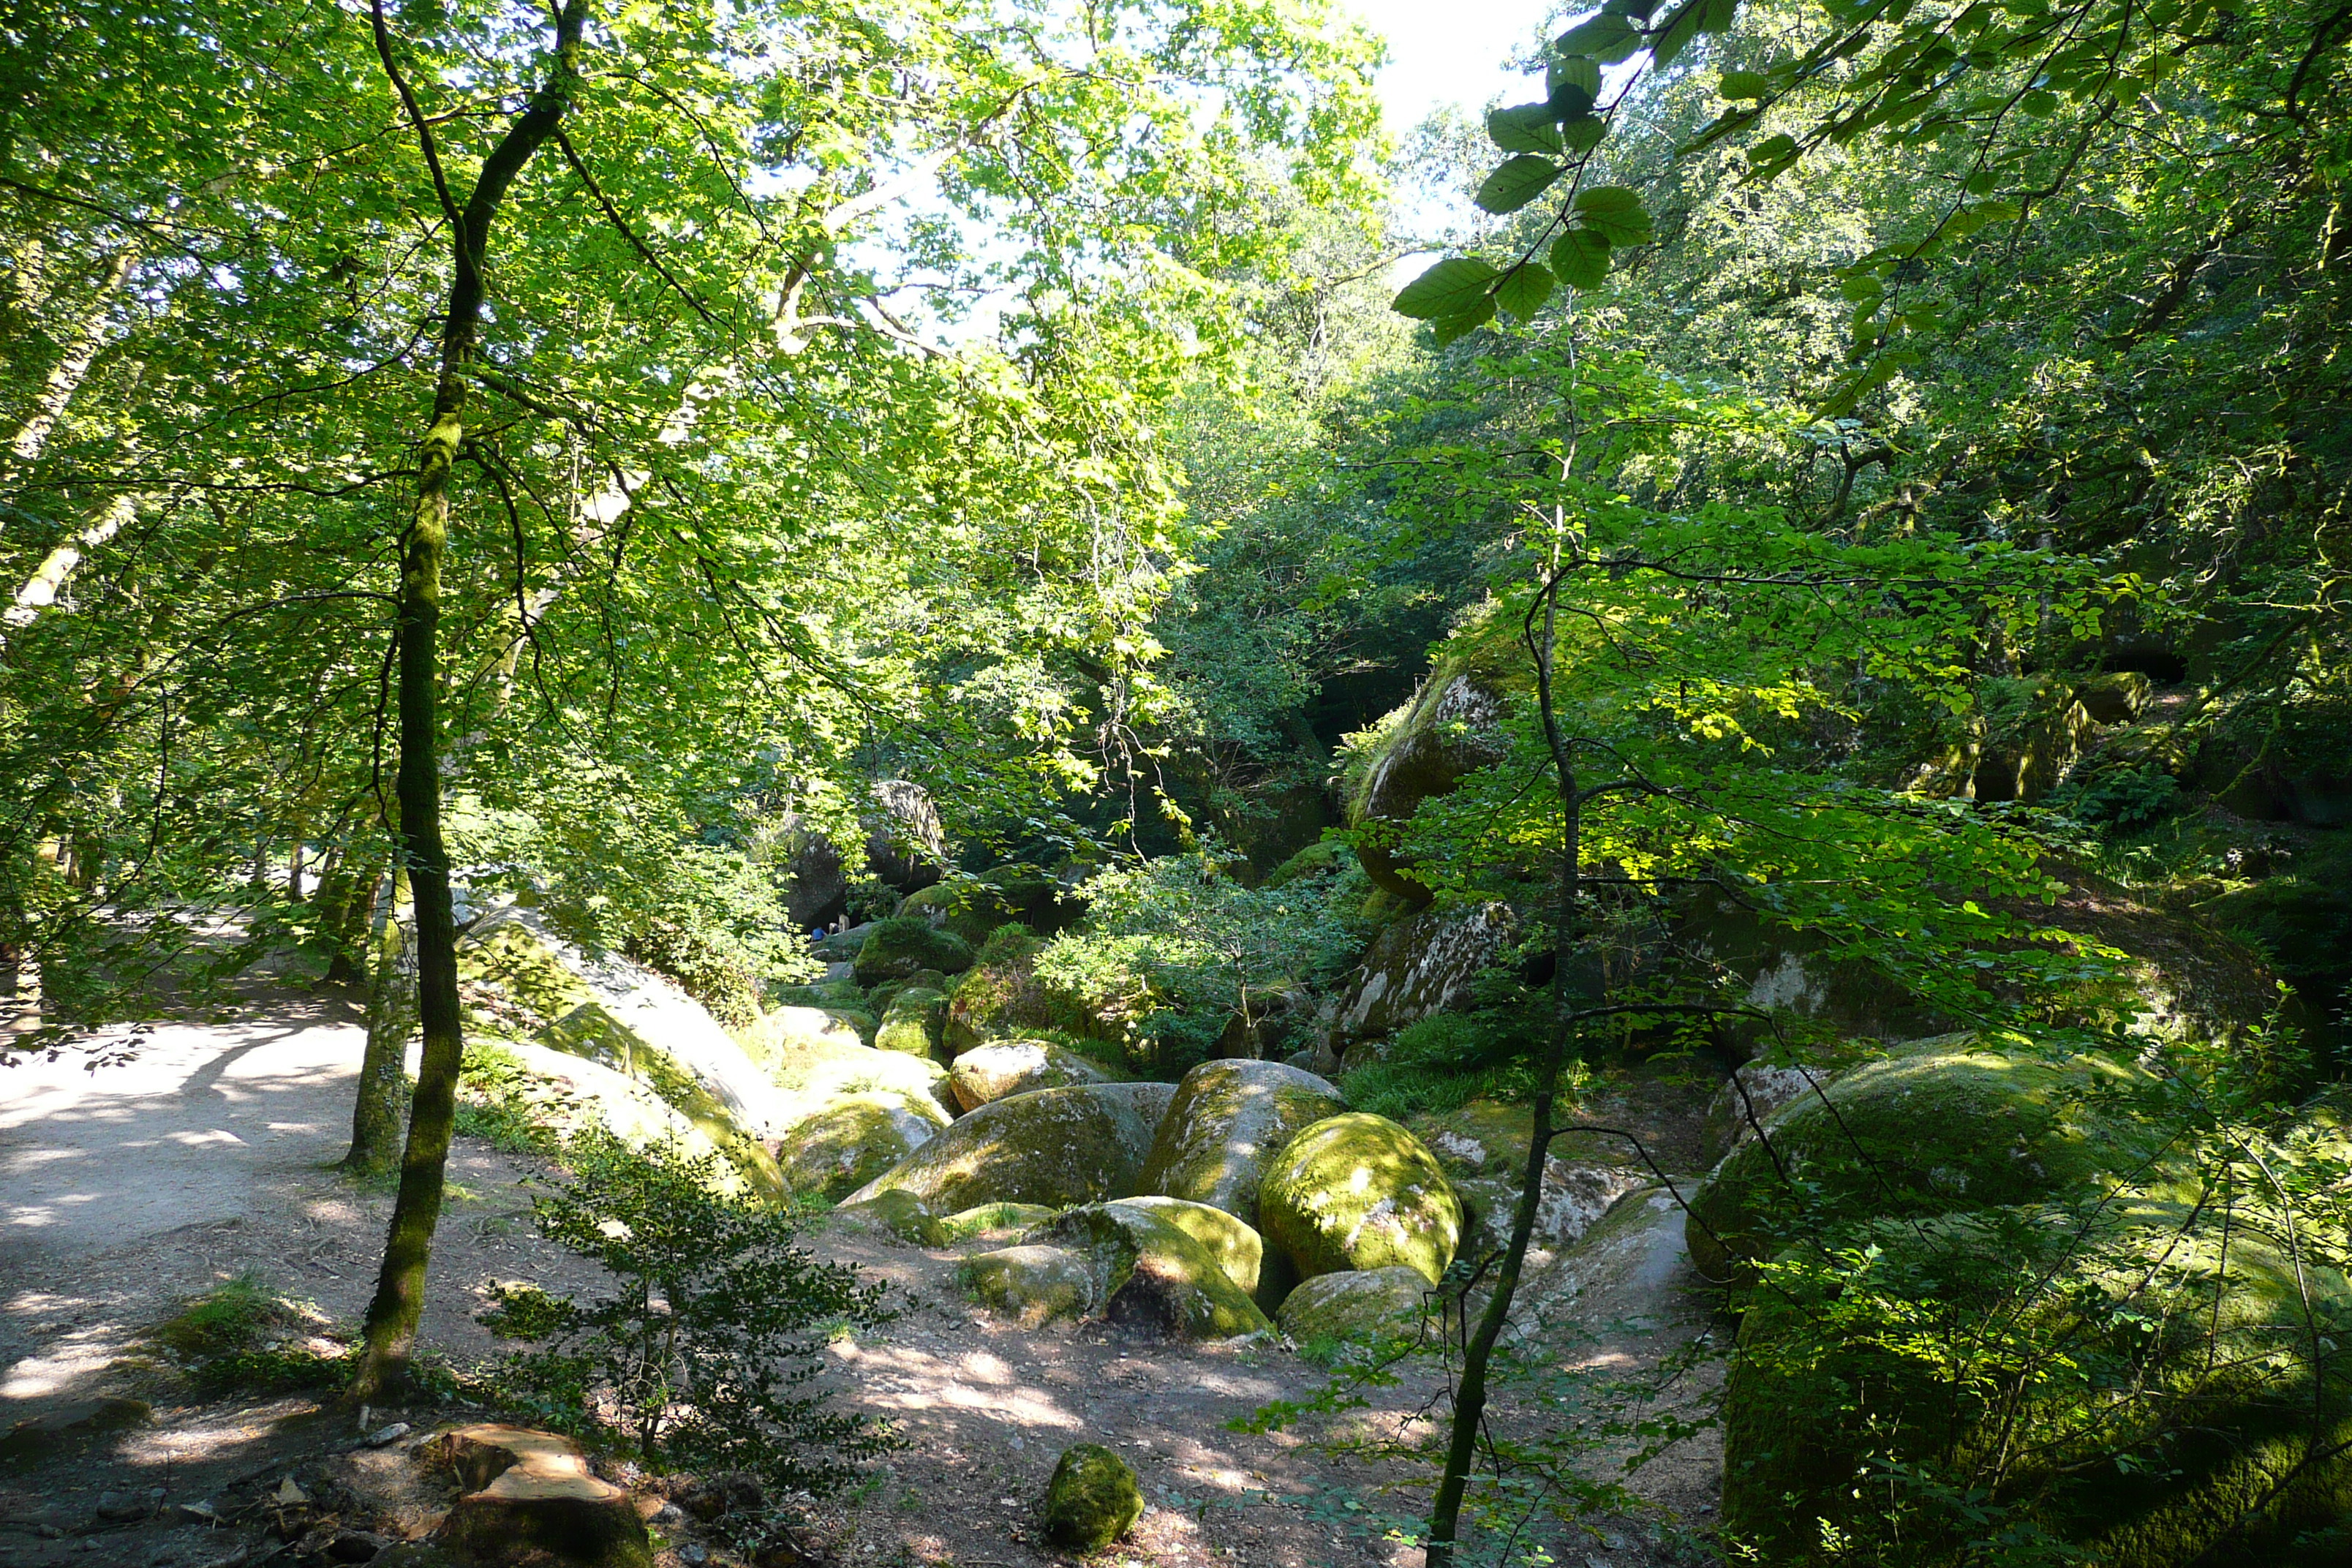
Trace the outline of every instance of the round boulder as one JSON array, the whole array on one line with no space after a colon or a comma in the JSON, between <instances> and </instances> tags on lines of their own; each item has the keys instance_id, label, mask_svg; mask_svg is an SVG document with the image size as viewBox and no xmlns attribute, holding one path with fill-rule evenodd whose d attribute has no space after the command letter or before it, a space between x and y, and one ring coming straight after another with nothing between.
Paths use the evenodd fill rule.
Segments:
<instances>
[{"instance_id":1,"label":"round boulder","mask_svg":"<svg viewBox=\"0 0 2352 1568\"><path fill-rule=\"evenodd\" d=\"M949 1073L949 1087L961 1110L971 1111L993 1101L1032 1090L1110 1081L1111 1075L1102 1068L1067 1048L1041 1040L1005 1040L967 1050L956 1058Z\"/></svg>"},{"instance_id":2,"label":"round boulder","mask_svg":"<svg viewBox=\"0 0 2352 1568\"><path fill-rule=\"evenodd\" d=\"M912 1194L901 1191L886 1191L869 1197L846 1201L834 1210L834 1219L855 1229L877 1231L911 1244L927 1247L945 1247L951 1239L938 1214Z\"/></svg>"},{"instance_id":3,"label":"round boulder","mask_svg":"<svg viewBox=\"0 0 2352 1568\"><path fill-rule=\"evenodd\" d=\"M1064 1452L1049 1485L1044 1510L1045 1533L1053 1543L1082 1553L1097 1551L1121 1537L1141 1516L1144 1505L1138 1478L1130 1467L1111 1450L1095 1444L1079 1444Z\"/></svg>"},{"instance_id":4,"label":"round boulder","mask_svg":"<svg viewBox=\"0 0 2352 1568\"><path fill-rule=\"evenodd\" d=\"M1013 1247L978 1253L965 1259L958 1271L961 1281L973 1297L996 1312L1034 1327L1047 1321L1083 1317L1101 1300L1098 1262L1084 1249L1026 1242Z\"/></svg>"},{"instance_id":5,"label":"round boulder","mask_svg":"<svg viewBox=\"0 0 2352 1568\"><path fill-rule=\"evenodd\" d=\"M1417 1337L1429 1307L1424 1299L1431 1283L1416 1269L1402 1265L1371 1269L1325 1274L1298 1286L1284 1301L1277 1316L1281 1329L1295 1342L1302 1344L1319 1340L1367 1345Z\"/></svg>"},{"instance_id":6,"label":"round boulder","mask_svg":"<svg viewBox=\"0 0 2352 1568\"><path fill-rule=\"evenodd\" d=\"M1141 1176L1146 1191L1213 1206L1247 1222L1256 1222L1259 1191L1267 1166L1300 1131L1348 1110L1344 1095L1328 1080L1289 1066L1263 1060L1233 1059L1204 1062L1185 1074L1158 1131Z\"/></svg>"},{"instance_id":7,"label":"round boulder","mask_svg":"<svg viewBox=\"0 0 2352 1568\"><path fill-rule=\"evenodd\" d=\"M1939 1215L2015 1205L2045 1197L2103 1170L2131 1169L2149 1152L2134 1123L2133 1106L2156 1086L2146 1070L2093 1054L2056 1057L2036 1051L2020 1036L1945 1036L1903 1047L1790 1101L1761 1122L1761 1133L1735 1147L1693 1195L1687 1231L1691 1259L1705 1278L1721 1283L1744 1283L1802 1202L1806 1226L1866 1217Z\"/></svg>"},{"instance_id":8,"label":"round boulder","mask_svg":"<svg viewBox=\"0 0 2352 1568\"><path fill-rule=\"evenodd\" d=\"M889 1089L847 1095L790 1127L778 1142L778 1157L786 1179L794 1191L836 1200L898 1163L950 1124L950 1118L928 1094L917 1096Z\"/></svg>"},{"instance_id":9,"label":"round boulder","mask_svg":"<svg viewBox=\"0 0 2352 1568\"><path fill-rule=\"evenodd\" d=\"M946 1003L941 992L910 984L898 993L890 1001L874 1042L881 1049L922 1057L932 1056L940 1044Z\"/></svg>"},{"instance_id":10,"label":"round boulder","mask_svg":"<svg viewBox=\"0 0 2352 1568\"><path fill-rule=\"evenodd\" d=\"M1102 1084L1031 1091L990 1103L963 1118L852 1196L852 1203L895 1189L912 1193L939 1213L952 1213L992 1202L1031 1203L1058 1209L1137 1194L1141 1166L1174 1088L1165 1084Z\"/></svg>"},{"instance_id":11,"label":"round boulder","mask_svg":"<svg viewBox=\"0 0 2352 1568\"><path fill-rule=\"evenodd\" d=\"M1264 1258L1262 1239L1255 1227L1223 1210L1205 1205L1162 1195L1145 1195L1114 1201L1106 1207L1142 1210L1185 1233L1210 1251L1229 1279L1242 1291L1255 1295L1258 1291Z\"/></svg>"},{"instance_id":12,"label":"round boulder","mask_svg":"<svg viewBox=\"0 0 2352 1568\"><path fill-rule=\"evenodd\" d=\"M1259 1195L1259 1227L1266 1241L1287 1255L1303 1279L1340 1271L1406 1266L1433 1284L1454 1257L1462 1232L1463 1208L1433 1154L1405 1128L1388 1119L1367 1113L1351 1113L1319 1121L1293 1138L1268 1168Z\"/></svg>"},{"instance_id":13,"label":"round boulder","mask_svg":"<svg viewBox=\"0 0 2352 1568\"><path fill-rule=\"evenodd\" d=\"M869 987L891 980L905 980L928 968L948 974L959 973L971 965L974 951L964 940L918 917L896 917L877 922L857 952L855 962L856 982Z\"/></svg>"},{"instance_id":14,"label":"round boulder","mask_svg":"<svg viewBox=\"0 0 2352 1568\"><path fill-rule=\"evenodd\" d=\"M1224 1338L1265 1330L1269 1323L1246 1292L1231 1279L1218 1255L1152 1206L1127 1202L1077 1207L1032 1228L1024 1240L1067 1250L1088 1260L1096 1310L1113 1323L1150 1336L1189 1340Z\"/></svg>"}]
</instances>

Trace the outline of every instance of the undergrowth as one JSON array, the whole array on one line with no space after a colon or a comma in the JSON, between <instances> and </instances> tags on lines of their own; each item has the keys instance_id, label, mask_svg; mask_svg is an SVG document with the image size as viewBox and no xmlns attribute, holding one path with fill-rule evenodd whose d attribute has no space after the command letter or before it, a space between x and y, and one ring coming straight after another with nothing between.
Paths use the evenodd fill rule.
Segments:
<instances>
[{"instance_id":1,"label":"undergrowth","mask_svg":"<svg viewBox=\"0 0 2352 1568\"><path fill-rule=\"evenodd\" d=\"M212 1396L228 1393L269 1394L341 1387L356 1371L356 1342L312 1303L269 1291L256 1276L247 1272L184 1301L180 1310L152 1330L149 1342L202 1393Z\"/></svg>"}]
</instances>

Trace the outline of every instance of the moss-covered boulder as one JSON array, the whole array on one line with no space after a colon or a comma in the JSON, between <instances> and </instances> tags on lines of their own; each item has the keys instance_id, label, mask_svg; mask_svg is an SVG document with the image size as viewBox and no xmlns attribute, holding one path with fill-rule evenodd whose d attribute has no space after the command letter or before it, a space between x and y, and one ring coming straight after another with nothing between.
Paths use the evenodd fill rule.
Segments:
<instances>
[{"instance_id":1,"label":"moss-covered boulder","mask_svg":"<svg viewBox=\"0 0 2352 1568\"><path fill-rule=\"evenodd\" d=\"M467 1044L459 1087L467 1099L510 1110L559 1141L601 1132L638 1152L666 1145L693 1159L719 1154L724 1163L720 1189L732 1194L745 1189L738 1168L697 1124L643 1082L593 1059L523 1041L478 1040Z\"/></svg>"},{"instance_id":2,"label":"moss-covered boulder","mask_svg":"<svg viewBox=\"0 0 2352 1568\"><path fill-rule=\"evenodd\" d=\"M1300 1131L1347 1110L1344 1095L1328 1080L1286 1065L1261 1060L1234 1059L1205 1062L1191 1070L1181 1081L1156 1136L1141 1178L1146 1191L1213 1206L1253 1225L1257 1221L1259 1190L1268 1165Z\"/></svg>"},{"instance_id":3,"label":"moss-covered boulder","mask_svg":"<svg viewBox=\"0 0 2352 1568\"><path fill-rule=\"evenodd\" d=\"M900 906L899 916L923 918L979 947L996 931L1012 922L1038 932L1056 931L1076 916L1079 906L1075 901L1064 902L1064 887L1051 872L1034 866L1008 864L971 878L949 879L910 895Z\"/></svg>"},{"instance_id":4,"label":"moss-covered boulder","mask_svg":"<svg viewBox=\"0 0 2352 1568\"><path fill-rule=\"evenodd\" d=\"M950 1125L951 1120L930 1095L878 1090L844 1095L786 1130L775 1150L785 1179L795 1192L837 1200L897 1164Z\"/></svg>"},{"instance_id":5,"label":"moss-covered boulder","mask_svg":"<svg viewBox=\"0 0 2352 1568\"><path fill-rule=\"evenodd\" d=\"M832 1046L860 1047L866 1044L856 1027L837 1012L822 1007L785 1005L766 1011L760 1018L735 1032L735 1037L753 1062L773 1078L772 1064L803 1048Z\"/></svg>"},{"instance_id":6,"label":"moss-covered boulder","mask_svg":"<svg viewBox=\"0 0 2352 1568\"><path fill-rule=\"evenodd\" d=\"M2051 1057L2019 1037L1951 1036L1915 1043L1839 1076L1820 1094L1799 1097L1763 1121L1762 1135L1733 1150L1692 1197L1689 1247L1700 1273L1718 1282L1741 1283L1800 1217L1806 1227L1872 1215L1932 1215L2023 1204L2062 1190L2100 1171L2137 1165L2149 1151L2134 1114L2155 1086L2145 1070L2096 1055Z\"/></svg>"},{"instance_id":7,"label":"moss-covered boulder","mask_svg":"<svg viewBox=\"0 0 2352 1568\"><path fill-rule=\"evenodd\" d=\"M1081 1319L1093 1311L1101 1300L1102 1269L1086 1249L1047 1244L1025 1243L972 1254L958 1266L958 1279L966 1291L992 1312L1032 1328L1047 1321Z\"/></svg>"},{"instance_id":8,"label":"moss-covered boulder","mask_svg":"<svg viewBox=\"0 0 2352 1568\"><path fill-rule=\"evenodd\" d=\"M2278 1206L2244 1188L2198 1203L2137 1202L2002 1210L1860 1226L1834 1238L1850 1249L1839 1268L1774 1274L1777 1289L1754 1292L1726 1389L1724 1523L1777 1564L1828 1563L1823 1539L1842 1538L1852 1556L1916 1563L1964 1562L1988 1528L1981 1512L1937 1507L1939 1498L1969 1495L2009 1507L2004 1533L2036 1531L2074 1560L2116 1568L2337 1563L2347 1560L2344 1521L2352 1517L2352 1367L2336 1349L2352 1331L2352 1279ZM1889 1464L1919 1468L1898 1545L1890 1536L1884 1488L1856 1487L1859 1477L1885 1475ZM1951 1357L1901 1353L1928 1345Z\"/></svg>"},{"instance_id":9,"label":"moss-covered boulder","mask_svg":"<svg viewBox=\"0 0 2352 1568\"><path fill-rule=\"evenodd\" d=\"M1454 1257L1462 1233L1462 1206L1434 1157L1408 1130L1387 1118L1350 1112L1314 1123L1290 1141L1268 1169L1259 1195L1259 1228L1266 1242L1285 1254L1304 1279L1339 1271L1411 1266L1433 1284Z\"/></svg>"},{"instance_id":10,"label":"moss-covered boulder","mask_svg":"<svg viewBox=\"0 0 2352 1568\"><path fill-rule=\"evenodd\" d=\"M945 1247L951 1239L937 1212L910 1192L891 1190L841 1204L832 1212L835 1222L849 1228L868 1230L919 1246Z\"/></svg>"},{"instance_id":11,"label":"moss-covered boulder","mask_svg":"<svg viewBox=\"0 0 2352 1568\"><path fill-rule=\"evenodd\" d=\"M952 1115L954 1106L947 1091L945 1068L929 1059L899 1052L883 1051L857 1042L853 1034L802 1038L769 1049L755 1035L751 1044L762 1068L791 1106L787 1126L844 1097L875 1091L894 1092L931 1099Z\"/></svg>"},{"instance_id":12,"label":"moss-covered boulder","mask_svg":"<svg viewBox=\"0 0 2352 1568\"><path fill-rule=\"evenodd\" d=\"M785 1191L781 1173L765 1146L794 1110L741 1047L701 1005L668 979L618 953L594 954L560 936L537 911L509 906L472 921L458 942L459 988L470 1031L476 1037L519 1039L594 1062L646 1087L687 1119L741 1172L751 1190L774 1199Z\"/></svg>"},{"instance_id":13,"label":"moss-covered boulder","mask_svg":"<svg viewBox=\"0 0 2352 1568\"><path fill-rule=\"evenodd\" d=\"M774 1127L782 1100L762 1079L760 1114L749 1114L745 1095L724 1096L711 1079L619 1016L600 999L583 1004L539 1033L536 1044L598 1064L642 1082L689 1121L741 1173L750 1188L773 1202L784 1196L790 1186L763 1140Z\"/></svg>"},{"instance_id":14,"label":"moss-covered boulder","mask_svg":"<svg viewBox=\"0 0 2352 1568\"><path fill-rule=\"evenodd\" d=\"M1000 1040L963 1052L956 1058L949 1074L949 1086L959 1106L966 1112L1011 1095L1039 1089L1112 1081L1111 1072L1066 1047L1038 1040Z\"/></svg>"},{"instance_id":15,"label":"moss-covered boulder","mask_svg":"<svg viewBox=\"0 0 2352 1568\"><path fill-rule=\"evenodd\" d=\"M927 968L953 975L971 966L974 950L963 939L919 917L895 917L877 922L855 957L856 977L861 985L871 987L890 980L904 980Z\"/></svg>"},{"instance_id":16,"label":"moss-covered boulder","mask_svg":"<svg viewBox=\"0 0 2352 1568\"><path fill-rule=\"evenodd\" d=\"M938 1212L953 1212L992 1202L1035 1203L1057 1209L1135 1194L1152 1135L1175 1089L1167 1084L1108 1084L1038 1090L994 1101L970 1114L856 1194L863 1198L893 1189L912 1192Z\"/></svg>"},{"instance_id":17,"label":"moss-covered boulder","mask_svg":"<svg viewBox=\"0 0 2352 1568\"><path fill-rule=\"evenodd\" d=\"M468 1034L495 1037L526 1038L599 994L583 974L584 953L555 935L536 911L514 908L494 911L470 925L458 938L457 956L461 998Z\"/></svg>"},{"instance_id":18,"label":"moss-covered boulder","mask_svg":"<svg viewBox=\"0 0 2352 1568\"><path fill-rule=\"evenodd\" d=\"M1257 1299L1264 1268L1264 1246L1255 1227L1217 1207L1164 1195L1148 1194L1112 1201L1107 1208L1140 1210L1190 1236L1206 1248L1235 1288Z\"/></svg>"},{"instance_id":19,"label":"moss-covered boulder","mask_svg":"<svg viewBox=\"0 0 2352 1568\"><path fill-rule=\"evenodd\" d=\"M928 1058L939 1051L945 1012L945 997L938 991L909 985L893 996L874 1042L878 1048Z\"/></svg>"},{"instance_id":20,"label":"moss-covered boulder","mask_svg":"<svg viewBox=\"0 0 2352 1568\"><path fill-rule=\"evenodd\" d=\"M1431 1282L1415 1268L1400 1265L1363 1270L1329 1273L1307 1281L1289 1293L1277 1314L1281 1330L1301 1346L1317 1341L1369 1345L1417 1338L1435 1303L1429 1299Z\"/></svg>"},{"instance_id":21,"label":"moss-covered boulder","mask_svg":"<svg viewBox=\"0 0 2352 1568\"><path fill-rule=\"evenodd\" d=\"M1054 1217L1056 1211L1042 1205L1010 1203L997 1203L980 1205L945 1216L941 1223L950 1240L955 1242L994 1234L1016 1235Z\"/></svg>"},{"instance_id":22,"label":"moss-covered boulder","mask_svg":"<svg viewBox=\"0 0 2352 1568\"><path fill-rule=\"evenodd\" d=\"M1339 841L1324 840L1305 847L1285 859L1265 875L1261 886L1270 891L1298 882L1334 876L1355 863L1354 852L1346 845Z\"/></svg>"},{"instance_id":23,"label":"moss-covered boulder","mask_svg":"<svg viewBox=\"0 0 2352 1568\"><path fill-rule=\"evenodd\" d=\"M1221 1257L1158 1207L1135 1203L1110 1203L1076 1207L1034 1227L1024 1238L1027 1244L1062 1249L1085 1258L1091 1268L1093 1311L1121 1327L1153 1337L1195 1340L1223 1338L1267 1329L1267 1320L1244 1289L1232 1279Z\"/></svg>"},{"instance_id":24,"label":"moss-covered boulder","mask_svg":"<svg viewBox=\"0 0 2352 1568\"><path fill-rule=\"evenodd\" d=\"M1136 1473L1109 1448L1082 1443L1064 1451L1049 1485L1043 1510L1044 1531L1052 1543L1079 1552L1097 1552L1125 1535L1143 1513L1143 1500Z\"/></svg>"}]
</instances>

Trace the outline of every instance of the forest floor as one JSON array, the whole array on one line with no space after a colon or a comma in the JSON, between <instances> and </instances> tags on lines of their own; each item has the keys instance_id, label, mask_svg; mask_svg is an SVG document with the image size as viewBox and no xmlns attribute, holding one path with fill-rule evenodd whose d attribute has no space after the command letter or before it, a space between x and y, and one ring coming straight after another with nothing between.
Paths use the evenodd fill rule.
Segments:
<instances>
[{"instance_id":1,"label":"forest floor","mask_svg":"<svg viewBox=\"0 0 2352 1568\"><path fill-rule=\"evenodd\" d=\"M356 1005L334 994L278 990L253 996L231 1015L144 1028L124 1059L92 1068L76 1055L0 1070L0 1427L102 1393L127 1393L155 1403L152 1424L0 1479L0 1564L118 1563L155 1568L261 1562L266 1547L190 1521L179 1505L247 1496L297 1472L328 1481L369 1526L394 1537L423 1531L437 1501L394 1451L357 1451L352 1417L301 1396L203 1401L139 1368L142 1336L192 1296L246 1275L348 1327L365 1307L390 1195L339 1175L362 1035ZM1225 1425L1273 1401L1309 1399L1330 1377L1277 1343L1198 1346L1128 1340L1094 1324L1027 1329L989 1320L955 1289L955 1252L920 1250L819 1226L810 1239L820 1252L866 1265L900 1288L901 1318L867 1337L835 1345L827 1378L845 1403L898 1420L909 1443L825 1514L829 1555L845 1565L1024 1568L1068 1561L1036 1540L1035 1509L1060 1451L1082 1439L1114 1446L1140 1473L1150 1510L1135 1531L1097 1562L1171 1568L1419 1564L1419 1550L1382 1539L1380 1518L1417 1514L1424 1494L1387 1489L1413 1477L1398 1463L1337 1457L1291 1433L1242 1434ZM439 1230L423 1336L431 1352L461 1368L494 1352L474 1317L492 1280L527 1279L556 1290L593 1290L595 1269L538 1237L528 1209L537 1161L461 1137L451 1155L452 1200ZM1665 1515L1532 1531L1513 1561L1589 1568L1649 1568L1686 1560ZM1392 1432L1443 1390L1436 1358L1417 1355L1347 1424ZM1654 1475L1658 1501L1696 1514L1712 1490L1712 1459L1702 1440ZM371 1424L406 1419L421 1434L470 1413L422 1408L370 1413ZM664 1566L697 1562L690 1532L673 1531ZM1623 1361L1650 1353L1636 1343L1607 1352Z\"/></svg>"}]
</instances>

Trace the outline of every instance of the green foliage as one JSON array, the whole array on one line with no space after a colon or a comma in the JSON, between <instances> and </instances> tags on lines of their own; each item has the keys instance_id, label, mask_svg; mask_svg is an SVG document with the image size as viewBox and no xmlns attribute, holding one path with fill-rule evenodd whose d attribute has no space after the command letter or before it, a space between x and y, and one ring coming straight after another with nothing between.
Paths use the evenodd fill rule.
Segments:
<instances>
[{"instance_id":1,"label":"green foliage","mask_svg":"<svg viewBox=\"0 0 2352 1568\"><path fill-rule=\"evenodd\" d=\"M2119 835L2145 830L2179 808L2183 795L2176 779L2160 768L2144 766L2103 770L2084 777L2073 778L2050 798L2053 808Z\"/></svg>"},{"instance_id":2,"label":"green foliage","mask_svg":"<svg viewBox=\"0 0 2352 1568\"><path fill-rule=\"evenodd\" d=\"M350 1381L356 1364L351 1349L316 1306L269 1291L256 1276L247 1272L184 1302L179 1311L152 1331L151 1340L188 1373L197 1390L209 1397L230 1394L268 1394L307 1389L331 1389Z\"/></svg>"},{"instance_id":3,"label":"green foliage","mask_svg":"<svg viewBox=\"0 0 2352 1568\"><path fill-rule=\"evenodd\" d=\"M1546 1013L1545 999L1538 997L1471 1012L1435 1014L1408 1026L1389 1044L1385 1056L1348 1071L1340 1084L1352 1107L1399 1121L1454 1110L1475 1099L1521 1100L1533 1089L1528 1060L1541 1047Z\"/></svg>"},{"instance_id":4,"label":"green foliage","mask_svg":"<svg viewBox=\"0 0 2352 1568\"><path fill-rule=\"evenodd\" d=\"M1105 872L1086 885L1090 911L1082 930L1057 937L1036 955L1036 973L1045 983L1079 995L1098 1014L1125 1020L1133 1038L1148 1042L1159 1065L1173 1070L1204 1057L1232 1027L1255 1056L1264 1023L1278 1005L1297 1006L1311 987L1330 983L1360 946L1360 939L1322 888L1296 883L1278 888L1248 888L1227 872L1213 855L1203 853L1160 858L1131 868Z\"/></svg>"},{"instance_id":5,"label":"green foliage","mask_svg":"<svg viewBox=\"0 0 2352 1568\"><path fill-rule=\"evenodd\" d=\"M859 1462L890 1451L902 1441L887 1423L828 1409L825 1394L798 1391L823 1369L817 1355L830 1337L890 1321L886 1284L866 1282L856 1267L821 1260L793 1245L798 1225L791 1212L716 1195L717 1161L660 1149L638 1156L603 1140L577 1140L565 1155L572 1167L533 1202L538 1227L552 1241L600 1265L614 1280L612 1293L585 1303L529 1285L499 1286L481 1321L496 1334L533 1347L509 1355L492 1373L491 1387L503 1404L565 1430L609 1429L650 1462L751 1472L772 1487L829 1493L856 1479Z\"/></svg>"},{"instance_id":6,"label":"green foliage","mask_svg":"<svg viewBox=\"0 0 2352 1568\"><path fill-rule=\"evenodd\" d=\"M453 1125L457 1134L478 1138L507 1153L554 1153L560 1142L522 1088L525 1075L520 1061L491 1042L469 1044L464 1056Z\"/></svg>"}]
</instances>

